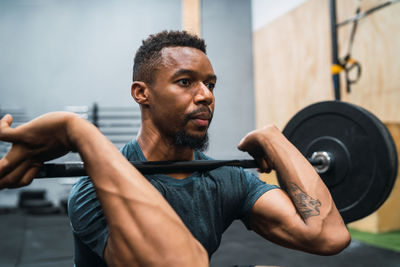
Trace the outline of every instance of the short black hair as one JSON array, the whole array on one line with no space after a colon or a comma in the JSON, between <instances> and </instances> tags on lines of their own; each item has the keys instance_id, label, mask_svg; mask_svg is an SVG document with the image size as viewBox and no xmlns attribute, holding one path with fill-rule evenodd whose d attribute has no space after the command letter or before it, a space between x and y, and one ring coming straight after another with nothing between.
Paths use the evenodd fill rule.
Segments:
<instances>
[{"instance_id":1,"label":"short black hair","mask_svg":"<svg viewBox=\"0 0 400 267\"><path fill-rule=\"evenodd\" d=\"M142 81L151 84L153 81L155 70L161 59L161 50L166 47L177 47L179 46L196 48L206 54L206 45L204 40L197 36L184 31L163 31L159 33L150 35L147 39L143 40L142 44L136 53L134 60L133 71L133 81Z\"/></svg>"}]
</instances>

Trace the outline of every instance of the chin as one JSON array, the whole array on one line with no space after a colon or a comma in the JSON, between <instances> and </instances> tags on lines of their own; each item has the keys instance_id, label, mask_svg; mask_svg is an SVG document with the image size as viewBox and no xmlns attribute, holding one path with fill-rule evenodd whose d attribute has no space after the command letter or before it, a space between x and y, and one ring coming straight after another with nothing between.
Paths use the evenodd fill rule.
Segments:
<instances>
[{"instance_id":1,"label":"chin","mask_svg":"<svg viewBox=\"0 0 400 267\"><path fill-rule=\"evenodd\" d=\"M175 139L175 144L179 146L189 147L193 149L197 149L201 151L203 151L207 149L208 145L208 136L207 131L206 131L202 133L193 134L186 131L181 131L176 134Z\"/></svg>"}]
</instances>

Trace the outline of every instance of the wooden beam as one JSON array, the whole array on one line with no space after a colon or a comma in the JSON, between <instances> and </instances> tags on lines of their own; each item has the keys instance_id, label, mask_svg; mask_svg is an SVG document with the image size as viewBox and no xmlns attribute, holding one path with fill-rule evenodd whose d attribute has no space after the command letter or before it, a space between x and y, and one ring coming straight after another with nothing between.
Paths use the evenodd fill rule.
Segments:
<instances>
[{"instance_id":1,"label":"wooden beam","mask_svg":"<svg viewBox=\"0 0 400 267\"><path fill-rule=\"evenodd\" d=\"M182 0L182 26L183 30L185 30L196 35L201 36L201 0Z\"/></svg>"}]
</instances>

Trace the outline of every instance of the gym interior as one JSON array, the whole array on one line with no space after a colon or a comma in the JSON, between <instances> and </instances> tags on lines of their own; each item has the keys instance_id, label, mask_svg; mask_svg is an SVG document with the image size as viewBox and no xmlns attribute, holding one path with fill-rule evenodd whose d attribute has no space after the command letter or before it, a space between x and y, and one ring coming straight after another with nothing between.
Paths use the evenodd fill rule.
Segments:
<instances>
[{"instance_id":1,"label":"gym interior","mask_svg":"<svg viewBox=\"0 0 400 267\"><path fill-rule=\"evenodd\" d=\"M140 111L130 94L134 52L148 35L164 30L186 30L206 39L207 53L219 80L214 92L216 103L214 119L209 130L210 144L206 154L216 159L249 159L249 155L237 150L237 144L246 133L269 124L274 124L282 130L299 111L315 103L334 100L352 104L369 111L387 128L394 146L400 151L400 82L398 75L400 68L400 5L398 0L298 0L273 1L263 0L114 0L63 1L59 0L0 0L0 115L13 114L15 127L45 113L62 110L74 112L94 123L118 148L136 136L140 127ZM264 240L239 222L232 224L223 236L221 246L211 259L210 266L260 265L267 266L400 266L400 184L397 169L392 181L384 185L385 191L376 210L347 224L353 240L343 252L334 256L317 256L281 247ZM66 210L66 200L76 177L35 179L28 187L0 190L0 266L73 266L73 240ZM79 155L71 153L52 162L61 163L80 161ZM272 184L280 184L275 172L260 175L260 179ZM4 156L11 147L8 143L0 142L0 156Z\"/></svg>"}]
</instances>

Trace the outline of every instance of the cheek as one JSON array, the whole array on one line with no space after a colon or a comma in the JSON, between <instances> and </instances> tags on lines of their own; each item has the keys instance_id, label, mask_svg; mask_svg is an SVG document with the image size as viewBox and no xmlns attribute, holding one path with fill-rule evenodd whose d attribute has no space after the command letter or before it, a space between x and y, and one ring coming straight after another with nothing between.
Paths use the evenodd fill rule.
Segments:
<instances>
[{"instance_id":1,"label":"cheek","mask_svg":"<svg viewBox=\"0 0 400 267\"><path fill-rule=\"evenodd\" d=\"M172 98L168 99L164 99L162 103L162 108L165 114L168 115L166 114L173 116L179 116L183 114L185 114L185 112L187 105L185 105L185 102L177 98Z\"/></svg>"},{"instance_id":2,"label":"cheek","mask_svg":"<svg viewBox=\"0 0 400 267\"><path fill-rule=\"evenodd\" d=\"M179 117L180 116L184 116L185 113L188 112L189 107L192 100L191 96L189 94L181 93L182 94L178 94L171 96L169 96L164 99L164 110L168 113Z\"/></svg>"},{"instance_id":3,"label":"cheek","mask_svg":"<svg viewBox=\"0 0 400 267\"><path fill-rule=\"evenodd\" d=\"M153 118L157 121L162 124L167 128L172 128L181 127L183 123L186 112L186 106L181 104L175 99L164 99L158 103L160 103L153 111Z\"/></svg>"},{"instance_id":4,"label":"cheek","mask_svg":"<svg viewBox=\"0 0 400 267\"><path fill-rule=\"evenodd\" d=\"M153 116L159 123L162 120L167 121L167 123L172 124L169 126L181 127L183 123L185 115L192 109L191 104L193 101L193 97L191 93L187 91L181 90L177 88L165 86L158 91L155 91L152 97L152 101L151 101L154 105L152 110ZM169 127L166 124L165 127Z\"/></svg>"}]
</instances>

